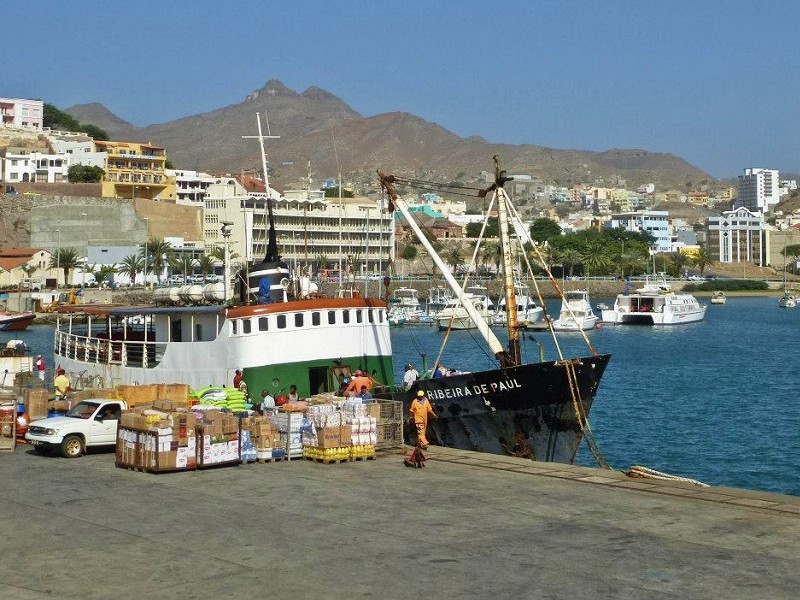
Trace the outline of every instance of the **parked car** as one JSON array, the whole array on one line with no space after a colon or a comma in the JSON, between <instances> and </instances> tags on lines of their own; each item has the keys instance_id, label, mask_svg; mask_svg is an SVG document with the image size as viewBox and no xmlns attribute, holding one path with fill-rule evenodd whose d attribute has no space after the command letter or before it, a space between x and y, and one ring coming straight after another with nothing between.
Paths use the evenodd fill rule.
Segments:
<instances>
[{"instance_id":1,"label":"parked car","mask_svg":"<svg viewBox=\"0 0 800 600\"><path fill-rule=\"evenodd\" d=\"M203 284L205 281L205 277L202 275L192 275L188 277L189 283L196 284Z\"/></svg>"},{"instance_id":2,"label":"parked car","mask_svg":"<svg viewBox=\"0 0 800 600\"><path fill-rule=\"evenodd\" d=\"M180 285L184 285L184 277L181 275L172 275L169 279L169 284L175 286Z\"/></svg>"},{"instance_id":3,"label":"parked car","mask_svg":"<svg viewBox=\"0 0 800 600\"><path fill-rule=\"evenodd\" d=\"M115 445L116 441L117 428L121 414L128 407L124 401L99 398L81 401L73 407L63 416L37 420L30 423L25 437L33 446L36 451L43 454L59 451L64 457L75 458L83 455L87 447Z\"/></svg>"}]
</instances>

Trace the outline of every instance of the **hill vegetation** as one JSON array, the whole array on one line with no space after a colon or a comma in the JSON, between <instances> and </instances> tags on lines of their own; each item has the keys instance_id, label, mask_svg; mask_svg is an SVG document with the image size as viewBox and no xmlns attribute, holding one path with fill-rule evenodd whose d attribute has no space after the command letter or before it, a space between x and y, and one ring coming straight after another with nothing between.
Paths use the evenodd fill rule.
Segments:
<instances>
[{"instance_id":1,"label":"hill vegetation","mask_svg":"<svg viewBox=\"0 0 800 600\"><path fill-rule=\"evenodd\" d=\"M45 103L43 110L43 126L53 129L75 132L82 132L97 140L109 140L109 135L105 130L93 124L83 124L74 117L51 104Z\"/></svg>"}]
</instances>

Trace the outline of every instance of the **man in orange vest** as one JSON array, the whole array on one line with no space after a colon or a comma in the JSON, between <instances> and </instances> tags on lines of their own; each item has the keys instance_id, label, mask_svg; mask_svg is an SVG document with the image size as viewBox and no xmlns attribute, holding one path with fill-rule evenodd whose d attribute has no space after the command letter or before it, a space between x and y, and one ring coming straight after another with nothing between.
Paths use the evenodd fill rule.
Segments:
<instances>
[{"instance_id":1,"label":"man in orange vest","mask_svg":"<svg viewBox=\"0 0 800 600\"><path fill-rule=\"evenodd\" d=\"M422 390L418 390L416 399L415 397L410 406L409 411L413 417L417 432L418 445L425 450L428 446L428 442L426 437L427 423L429 414L436 418L437 416L433 410L431 404Z\"/></svg>"}]
</instances>

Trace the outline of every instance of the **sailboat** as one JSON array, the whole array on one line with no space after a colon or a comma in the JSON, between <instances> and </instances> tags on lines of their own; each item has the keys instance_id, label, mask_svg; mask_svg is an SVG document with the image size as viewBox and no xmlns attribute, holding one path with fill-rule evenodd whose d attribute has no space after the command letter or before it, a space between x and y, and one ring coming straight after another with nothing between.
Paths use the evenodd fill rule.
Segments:
<instances>
[{"instance_id":1,"label":"sailboat","mask_svg":"<svg viewBox=\"0 0 800 600\"><path fill-rule=\"evenodd\" d=\"M438 416L429 426L430 442L443 446L528 457L541 461L573 463L582 438L591 444L591 432L587 418L610 355L597 353L586 336L591 353L585 356L538 362L523 362L509 229L509 219L518 216L503 187L509 179L499 166L499 160L495 156L495 183L481 195L492 193L492 202L497 204L508 337L508 346L504 347L436 251L410 215L406 203L397 193L394 182L403 183L401 178L378 171L382 186L432 259L498 362L497 368L416 381L410 389L400 395L406 406L422 390L431 401Z\"/></svg>"},{"instance_id":2,"label":"sailboat","mask_svg":"<svg viewBox=\"0 0 800 600\"><path fill-rule=\"evenodd\" d=\"M797 296L794 294L788 291L786 275L787 273L786 257L786 253L784 249L784 274L783 278L784 290L783 294L779 301L779 307L786 308L795 308L797 304Z\"/></svg>"}]
</instances>

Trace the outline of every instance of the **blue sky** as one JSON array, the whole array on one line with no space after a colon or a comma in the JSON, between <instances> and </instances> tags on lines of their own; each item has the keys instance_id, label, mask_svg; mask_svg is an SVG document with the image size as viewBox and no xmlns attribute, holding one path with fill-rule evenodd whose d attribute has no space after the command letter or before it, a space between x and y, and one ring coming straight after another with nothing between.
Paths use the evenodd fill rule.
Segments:
<instances>
[{"instance_id":1,"label":"blue sky","mask_svg":"<svg viewBox=\"0 0 800 600\"><path fill-rule=\"evenodd\" d=\"M70 2L17 2L3 7L4 26L0 96L39 97L62 108L98 100L123 119L138 125L163 122L239 102L274 77L298 93L314 85L335 94L364 116L395 111L412 112L461 136L480 135L493 142L524 143L579 149L639 148L676 154L716 177L733 177L752 165L800 173L800 120L798 116L800 45L797 35L800 2L697 1L642 2L592 1L417 1L413 0L240 2L187 1L112 3L78 0Z\"/></svg>"}]
</instances>

